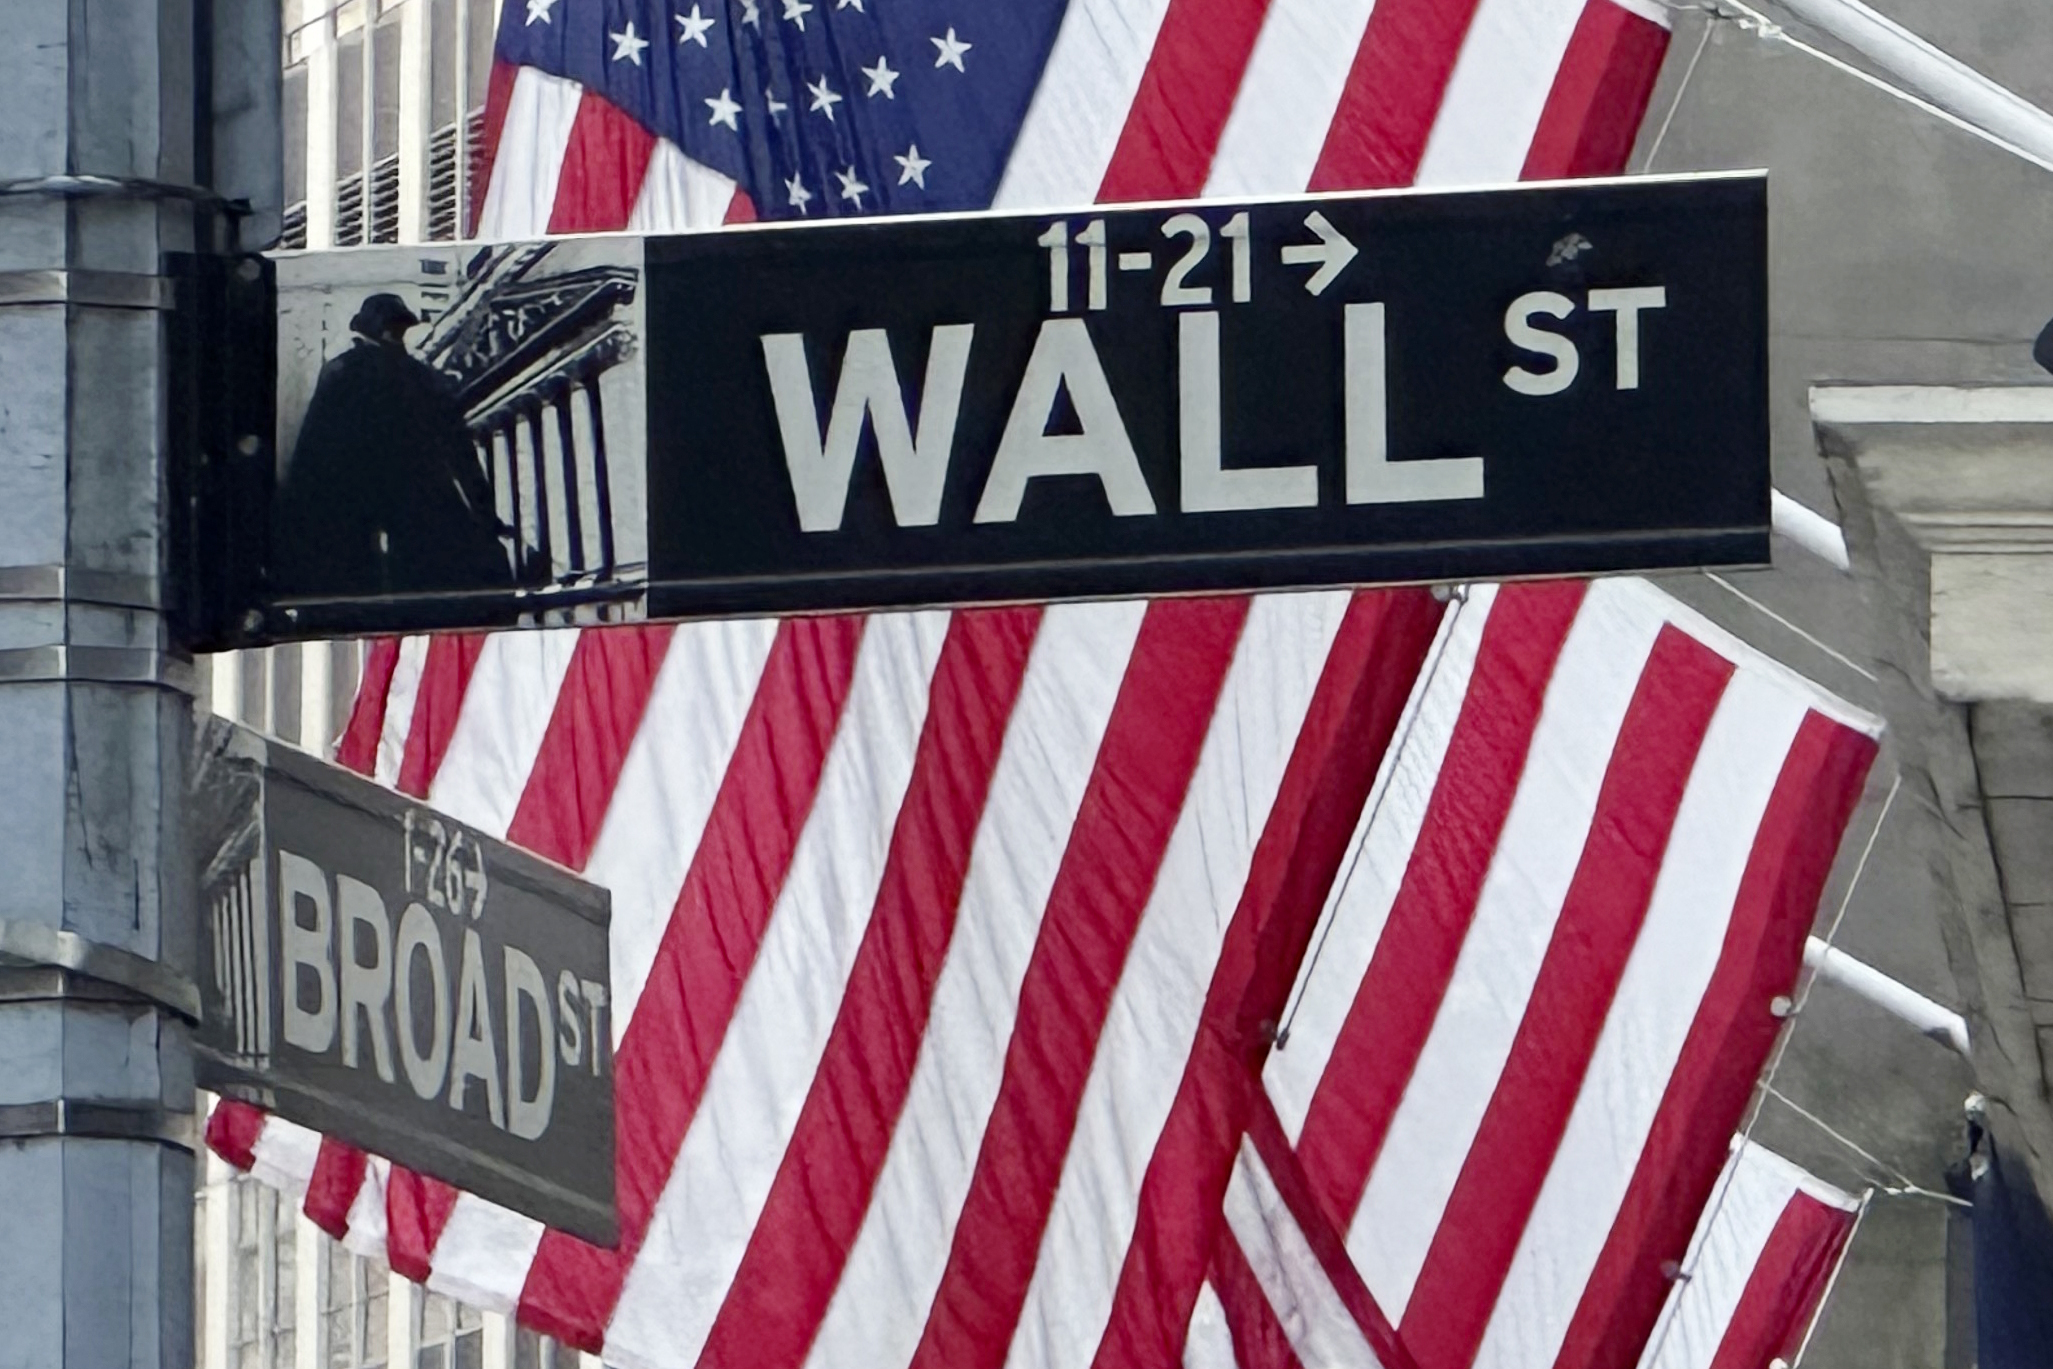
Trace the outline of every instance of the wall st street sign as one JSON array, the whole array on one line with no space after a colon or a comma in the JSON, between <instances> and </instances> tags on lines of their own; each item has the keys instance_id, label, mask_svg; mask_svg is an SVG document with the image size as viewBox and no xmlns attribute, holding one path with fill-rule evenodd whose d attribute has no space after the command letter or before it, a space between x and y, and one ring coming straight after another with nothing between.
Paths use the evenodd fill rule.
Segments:
<instances>
[{"instance_id":1,"label":"wall st street sign","mask_svg":"<svg viewBox=\"0 0 2053 1369\"><path fill-rule=\"evenodd\" d=\"M1767 561L1766 182L1755 174L1437 192L755 227L674 237L306 254L278 259L277 428L238 467L244 517L222 531L247 573L224 579L216 643L405 628L803 612L871 607L1525 576Z\"/></svg>"},{"instance_id":2,"label":"wall st street sign","mask_svg":"<svg viewBox=\"0 0 2053 1369\"><path fill-rule=\"evenodd\" d=\"M612 1027L608 998L608 894L571 874L352 773L218 718L207 718L197 740L191 820L202 887L202 1025L195 1045L201 1086L237 1096L604 1246L617 1239L613 1189Z\"/></svg>"}]
</instances>

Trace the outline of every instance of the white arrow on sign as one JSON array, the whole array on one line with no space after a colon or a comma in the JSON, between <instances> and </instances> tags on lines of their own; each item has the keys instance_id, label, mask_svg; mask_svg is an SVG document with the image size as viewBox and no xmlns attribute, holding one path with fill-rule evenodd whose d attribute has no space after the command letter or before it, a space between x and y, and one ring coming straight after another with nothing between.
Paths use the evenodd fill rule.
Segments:
<instances>
[{"instance_id":1,"label":"white arrow on sign","mask_svg":"<svg viewBox=\"0 0 2053 1369\"><path fill-rule=\"evenodd\" d=\"M1305 223L1322 240L1317 244L1301 244L1282 247L1281 260L1287 266L1316 265L1320 268L1304 284L1310 295L1319 296L1358 255L1358 249L1317 210L1308 213Z\"/></svg>"}]
</instances>

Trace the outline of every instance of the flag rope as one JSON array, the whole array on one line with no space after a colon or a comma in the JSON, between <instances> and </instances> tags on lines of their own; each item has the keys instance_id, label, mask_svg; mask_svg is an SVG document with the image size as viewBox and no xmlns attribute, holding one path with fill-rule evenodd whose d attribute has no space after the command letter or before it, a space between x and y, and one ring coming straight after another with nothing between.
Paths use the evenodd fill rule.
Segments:
<instances>
[{"instance_id":1,"label":"flag rope","mask_svg":"<svg viewBox=\"0 0 2053 1369\"><path fill-rule=\"evenodd\" d=\"M1677 3L1673 0L1658 0L1673 11L1695 10L1708 15L1713 22L1724 21L1766 40L1780 42L2021 159L2046 170L2053 171L2053 162L1920 96L1790 34L1785 27L1741 0L1702 0L1698 3Z\"/></svg>"},{"instance_id":2,"label":"flag rope","mask_svg":"<svg viewBox=\"0 0 2053 1369\"><path fill-rule=\"evenodd\" d=\"M1329 907L1298 982L1295 994L1274 1039L1274 1048L1280 1051L1286 1048L1290 1031L1310 985L1367 842L1357 840L1344 874L1328 900ZM1415 688L1413 698L1422 705L1433 684L1460 615L1468 603L1468 585L1451 586L1452 605L1442 622L1432 655ZM1408 746L1423 707L1413 707L1404 721L1403 729L1386 754L1382 781L1374 791L1365 819L1357 825L1357 833L1364 833L1373 825Z\"/></svg>"},{"instance_id":3,"label":"flag rope","mask_svg":"<svg viewBox=\"0 0 2053 1369\"><path fill-rule=\"evenodd\" d=\"M1771 1094L1788 1103L1788 1099L1774 1090L1773 1084L1816 976L1814 971L1805 981L1798 998L1788 1011L1788 1022L1761 1077L1746 1120L1739 1134L1739 1146L1749 1145L1766 1100ZM1900 769L1895 775L1823 940L1829 948L1833 944L1902 785ZM1728 1165L1706 1209L1699 1228L1706 1234L1716 1225L1737 1169ZM1655 1364L1675 1318L1666 1310L1641 1362ZM1686 1264L1679 1268L1673 1282L1686 1286L1692 1279L1704 1242L1698 1241L1685 1255ZM1885 1170L1892 1168L1869 1156L1870 1160ZM1821 1121L1817 1123L1829 1133L1839 1136Z\"/></svg>"}]
</instances>

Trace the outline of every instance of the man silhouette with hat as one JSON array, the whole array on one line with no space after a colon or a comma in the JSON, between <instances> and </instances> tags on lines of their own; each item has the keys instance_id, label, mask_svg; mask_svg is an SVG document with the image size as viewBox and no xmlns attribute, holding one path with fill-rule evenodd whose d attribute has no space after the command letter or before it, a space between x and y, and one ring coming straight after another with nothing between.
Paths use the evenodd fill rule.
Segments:
<instances>
[{"instance_id":1,"label":"man silhouette with hat","mask_svg":"<svg viewBox=\"0 0 2053 1369\"><path fill-rule=\"evenodd\" d=\"M367 296L352 319L353 345L323 366L292 453L281 474L274 506L271 573L273 591L288 597L327 598L406 595L513 587L508 530L500 519L450 378L408 352L404 335L422 321L398 295L380 292Z\"/></svg>"}]
</instances>

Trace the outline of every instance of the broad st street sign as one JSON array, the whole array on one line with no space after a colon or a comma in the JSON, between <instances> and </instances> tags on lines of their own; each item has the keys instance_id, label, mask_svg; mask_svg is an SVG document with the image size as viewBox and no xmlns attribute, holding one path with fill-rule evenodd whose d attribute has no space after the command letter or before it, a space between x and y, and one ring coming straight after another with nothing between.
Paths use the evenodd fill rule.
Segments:
<instances>
[{"instance_id":1,"label":"broad st street sign","mask_svg":"<svg viewBox=\"0 0 2053 1369\"><path fill-rule=\"evenodd\" d=\"M369 781L219 718L206 718L198 739L190 818L202 880L202 1025L196 1042L200 1085L249 1101L602 1245L618 1238L614 1206L612 1034L608 997L608 894L569 873Z\"/></svg>"},{"instance_id":2,"label":"broad st street sign","mask_svg":"<svg viewBox=\"0 0 2053 1369\"><path fill-rule=\"evenodd\" d=\"M487 626L1591 573L1768 560L1765 180L1754 174L1442 193L1365 194L1021 214L772 225L681 236L292 254L276 259L276 430L223 464L213 501L239 510L196 545L238 568L217 583L210 644L441 626Z\"/></svg>"}]
</instances>

